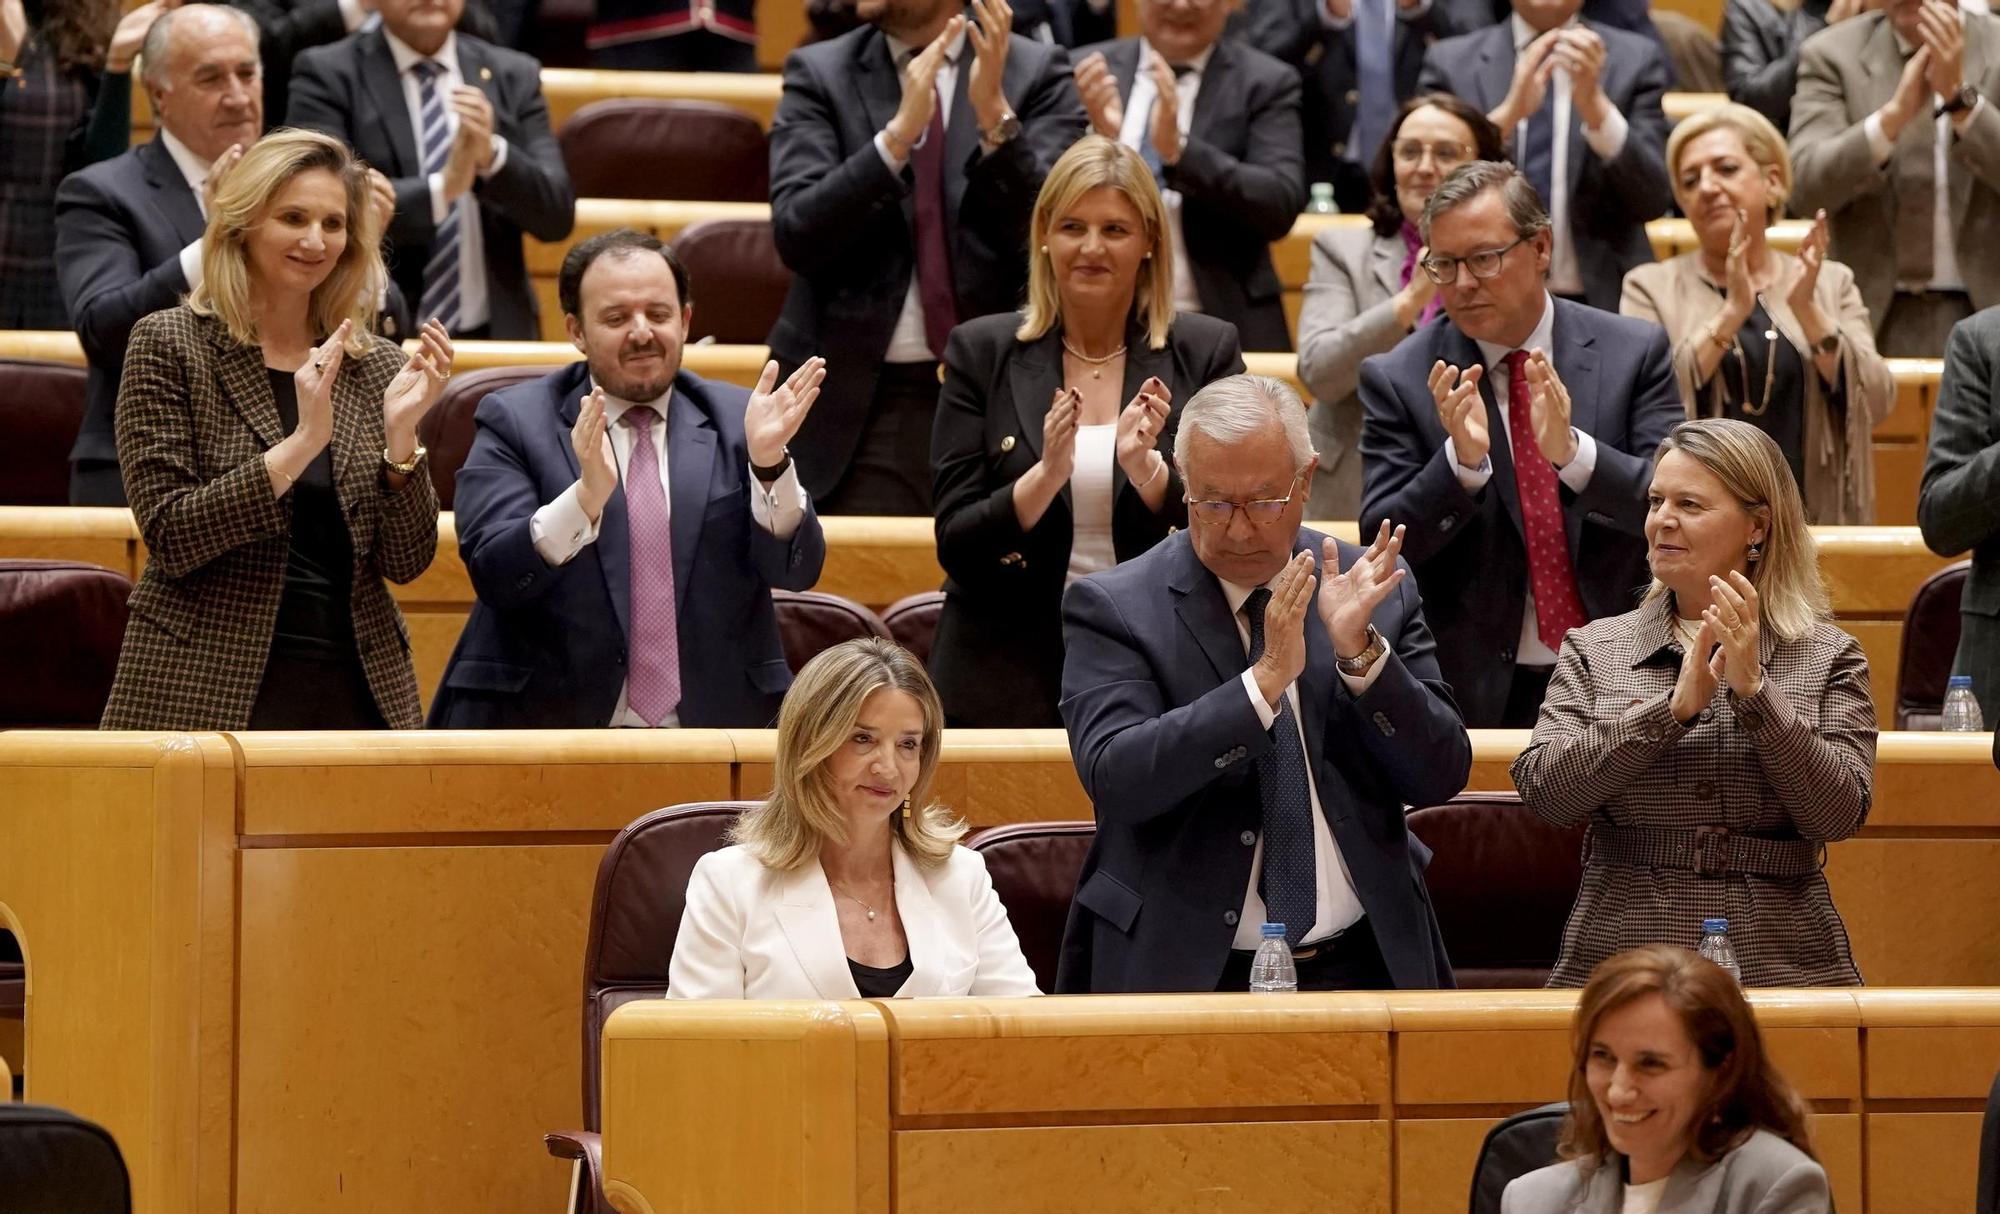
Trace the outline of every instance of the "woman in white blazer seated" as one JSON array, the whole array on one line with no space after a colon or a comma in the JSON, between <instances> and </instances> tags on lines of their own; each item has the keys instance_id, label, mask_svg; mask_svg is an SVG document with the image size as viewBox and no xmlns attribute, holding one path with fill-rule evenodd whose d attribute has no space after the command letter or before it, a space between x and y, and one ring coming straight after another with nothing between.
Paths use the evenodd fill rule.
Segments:
<instances>
[{"instance_id":1,"label":"woman in white blazer seated","mask_svg":"<svg viewBox=\"0 0 2000 1214\"><path fill-rule=\"evenodd\" d=\"M743 815L732 832L732 845L702 858L692 873L669 975L669 997L778 999L956 995L1023 996L1040 994L980 855L956 844L966 825L929 797L940 751L943 716L938 697L921 663L893 642L872 638L842 643L814 658L799 674L780 708L773 792L765 804Z\"/></svg>"},{"instance_id":2,"label":"woman in white blazer seated","mask_svg":"<svg viewBox=\"0 0 2000 1214\"><path fill-rule=\"evenodd\" d=\"M1654 944L1617 954L1600 964L1580 997L1574 1024L1575 1060L1559 1153L1565 1161L1515 1179L1503 1193L1501 1214L1831 1214L1828 1179L1812 1154L1805 1103L1767 1057L1753 1014L1735 980L1719 967L1682 948Z\"/></svg>"}]
</instances>

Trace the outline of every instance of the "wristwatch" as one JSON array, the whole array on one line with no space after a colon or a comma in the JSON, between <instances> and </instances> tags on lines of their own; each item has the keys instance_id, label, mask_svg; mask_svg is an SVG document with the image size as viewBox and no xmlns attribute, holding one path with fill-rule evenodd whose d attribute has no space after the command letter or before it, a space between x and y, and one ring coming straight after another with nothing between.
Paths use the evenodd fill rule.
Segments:
<instances>
[{"instance_id":1,"label":"wristwatch","mask_svg":"<svg viewBox=\"0 0 2000 1214\"><path fill-rule=\"evenodd\" d=\"M1964 84L1961 89L1937 109L1936 115L1955 115L1969 110L1979 102L1980 94L1972 84Z\"/></svg>"},{"instance_id":2,"label":"wristwatch","mask_svg":"<svg viewBox=\"0 0 2000 1214\"><path fill-rule=\"evenodd\" d=\"M1353 676L1363 676L1386 651L1386 644L1384 638L1371 622L1367 630L1368 642L1361 652L1350 658L1336 656L1337 666L1342 673Z\"/></svg>"},{"instance_id":3,"label":"wristwatch","mask_svg":"<svg viewBox=\"0 0 2000 1214\"><path fill-rule=\"evenodd\" d=\"M1010 109L1005 112L992 128L981 132L982 141L991 147L999 147L1020 134L1022 125L1017 115Z\"/></svg>"},{"instance_id":4,"label":"wristwatch","mask_svg":"<svg viewBox=\"0 0 2000 1214\"><path fill-rule=\"evenodd\" d=\"M427 448L419 442L409 461L400 463L393 460L387 448L382 451L383 464L388 470L407 477L414 475L420 463L427 454Z\"/></svg>"},{"instance_id":5,"label":"wristwatch","mask_svg":"<svg viewBox=\"0 0 2000 1214\"><path fill-rule=\"evenodd\" d=\"M791 464L788 446L781 448L781 459L774 465L762 466L752 463L751 470L758 480L768 484L774 482L781 477Z\"/></svg>"}]
</instances>

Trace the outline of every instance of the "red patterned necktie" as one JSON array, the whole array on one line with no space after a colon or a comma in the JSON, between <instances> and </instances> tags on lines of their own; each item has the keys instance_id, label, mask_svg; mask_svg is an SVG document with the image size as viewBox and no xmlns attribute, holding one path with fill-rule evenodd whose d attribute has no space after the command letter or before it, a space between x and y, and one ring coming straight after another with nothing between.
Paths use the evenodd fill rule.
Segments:
<instances>
[{"instance_id":1,"label":"red patterned necktie","mask_svg":"<svg viewBox=\"0 0 2000 1214\"><path fill-rule=\"evenodd\" d=\"M659 457L649 435L660 416L651 405L636 405L628 409L620 420L632 430L634 439L624 484L627 502L630 564L628 707L652 727L676 711L681 697L673 558L669 510L660 474Z\"/></svg>"},{"instance_id":2,"label":"red patterned necktie","mask_svg":"<svg viewBox=\"0 0 2000 1214\"><path fill-rule=\"evenodd\" d=\"M1530 586L1536 607L1539 639L1553 651L1559 651L1563 636L1571 629L1583 626L1589 618L1580 598L1568 545L1555 468L1539 449L1533 426L1530 393L1526 378L1527 351L1515 350L1506 357L1509 381L1509 425L1517 487L1528 554Z\"/></svg>"}]
</instances>

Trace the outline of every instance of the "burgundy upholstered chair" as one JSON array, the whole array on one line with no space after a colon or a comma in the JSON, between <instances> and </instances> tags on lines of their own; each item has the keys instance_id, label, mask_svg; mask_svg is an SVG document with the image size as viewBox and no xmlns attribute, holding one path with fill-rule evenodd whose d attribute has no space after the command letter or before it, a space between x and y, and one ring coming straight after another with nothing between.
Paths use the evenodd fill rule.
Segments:
<instances>
[{"instance_id":1,"label":"burgundy upholstered chair","mask_svg":"<svg viewBox=\"0 0 2000 1214\"><path fill-rule=\"evenodd\" d=\"M102 716L114 676L126 625L132 584L123 574L92 564L59 560L0 559L0 672L0 728L23 727L94 728Z\"/></svg>"},{"instance_id":2,"label":"burgundy upholstered chair","mask_svg":"<svg viewBox=\"0 0 2000 1214\"><path fill-rule=\"evenodd\" d=\"M652 98L620 98L591 102L572 114L558 134L559 146L578 197L668 200L766 202L769 196L768 139L756 118L744 111L711 101Z\"/></svg>"},{"instance_id":3,"label":"burgundy upholstered chair","mask_svg":"<svg viewBox=\"0 0 2000 1214\"><path fill-rule=\"evenodd\" d=\"M881 619L865 606L840 596L824 592L774 590L772 594L781 641L788 665L795 674L820 653L844 641L866 637L893 638Z\"/></svg>"},{"instance_id":4,"label":"burgundy upholstered chair","mask_svg":"<svg viewBox=\"0 0 2000 1214\"><path fill-rule=\"evenodd\" d=\"M453 510L456 476L466 460L476 433L476 410L486 396L516 384L543 377L556 368L544 366L507 366L486 368L455 375L446 384L438 402L419 424L419 440L429 450L428 463L441 510Z\"/></svg>"},{"instance_id":5,"label":"burgundy upholstered chair","mask_svg":"<svg viewBox=\"0 0 2000 1214\"><path fill-rule=\"evenodd\" d=\"M583 970L582 1067L582 1131L550 1132L543 1141L551 1154L581 1166L574 1214L614 1214L603 1195L599 1146L601 1078L600 1042L604 1023L615 1009L633 1000L664 997L691 871L701 857L724 846L726 832L753 802L712 802L678 805L651 812L624 828L606 849L596 878Z\"/></svg>"},{"instance_id":6,"label":"burgundy upholstered chair","mask_svg":"<svg viewBox=\"0 0 2000 1214\"><path fill-rule=\"evenodd\" d=\"M928 663L945 597L942 590L919 592L892 603L880 616L894 638L922 662Z\"/></svg>"},{"instance_id":7,"label":"burgundy upholstered chair","mask_svg":"<svg viewBox=\"0 0 2000 1214\"><path fill-rule=\"evenodd\" d=\"M1916 589L1904 620L1897 680L1895 728L1899 730L1938 730L1942 728L1942 708L1961 630L1960 605L1963 588L1969 575L1970 561L1960 561L1932 574Z\"/></svg>"},{"instance_id":8,"label":"burgundy upholstered chair","mask_svg":"<svg viewBox=\"0 0 2000 1214\"><path fill-rule=\"evenodd\" d=\"M0 445L0 505L67 505L70 473L69 456L83 418L88 371L80 366L33 359L0 358L0 433L7 437Z\"/></svg>"},{"instance_id":9,"label":"burgundy upholstered chair","mask_svg":"<svg viewBox=\"0 0 2000 1214\"><path fill-rule=\"evenodd\" d=\"M1046 993L1054 990L1061 940L1078 879L1096 832L1093 821L1055 821L1008 824L978 830L966 838L965 845L983 855L998 898L1004 907L1039 987Z\"/></svg>"},{"instance_id":10,"label":"burgundy upholstered chair","mask_svg":"<svg viewBox=\"0 0 2000 1214\"><path fill-rule=\"evenodd\" d=\"M688 226L672 243L687 272L696 305L687 339L690 343L710 338L719 343L764 345L777 321L794 276L778 255L770 222L764 219L709 219Z\"/></svg>"},{"instance_id":11,"label":"burgundy upholstered chair","mask_svg":"<svg viewBox=\"0 0 2000 1214\"><path fill-rule=\"evenodd\" d=\"M1415 809L1406 818L1408 829L1434 851L1425 881L1460 988L1518 988L1543 986L1559 955L1562 934L1581 881L1583 828L1561 829L1544 824L1521 803L1517 792L1464 792L1445 804Z\"/></svg>"}]
</instances>

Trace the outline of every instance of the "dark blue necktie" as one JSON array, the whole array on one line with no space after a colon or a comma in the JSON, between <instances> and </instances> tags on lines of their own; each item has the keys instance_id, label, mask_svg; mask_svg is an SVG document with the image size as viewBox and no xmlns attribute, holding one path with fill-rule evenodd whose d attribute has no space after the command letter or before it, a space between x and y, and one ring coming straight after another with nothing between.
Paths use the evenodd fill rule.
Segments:
<instances>
[{"instance_id":1,"label":"dark blue necktie","mask_svg":"<svg viewBox=\"0 0 2000 1214\"><path fill-rule=\"evenodd\" d=\"M1394 0L1356 0L1353 21L1358 106L1348 141L1348 159L1364 167L1371 165L1377 148L1388 129L1398 107L1393 64L1395 31Z\"/></svg>"},{"instance_id":2,"label":"dark blue necktie","mask_svg":"<svg viewBox=\"0 0 2000 1214\"><path fill-rule=\"evenodd\" d=\"M1523 146L1517 148L1520 168L1539 194L1544 210L1553 210L1552 186L1555 92L1557 83L1551 78L1543 103L1525 122L1525 133L1518 136Z\"/></svg>"},{"instance_id":3,"label":"dark blue necktie","mask_svg":"<svg viewBox=\"0 0 2000 1214\"><path fill-rule=\"evenodd\" d=\"M1295 948L1317 918L1316 871L1307 766L1300 732L1288 696L1281 696L1274 724L1275 747L1256 761L1262 812L1263 853L1259 892L1265 903L1267 921L1285 923L1287 942ZM1264 614L1272 592L1261 587L1251 592L1244 604L1250 637L1249 660L1253 664L1262 656L1265 644Z\"/></svg>"},{"instance_id":4,"label":"dark blue necktie","mask_svg":"<svg viewBox=\"0 0 2000 1214\"><path fill-rule=\"evenodd\" d=\"M418 323L433 316L440 320L448 332L456 333L461 328L461 261L460 232L466 199L462 196L449 205L444 219L437 225L423 276L423 291L419 302ZM443 67L427 59L412 66L419 82L420 116L423 138L420 154L426 177L444 172L453 142L444 99L436 85Z\"/></svg>"}]
</instances>

